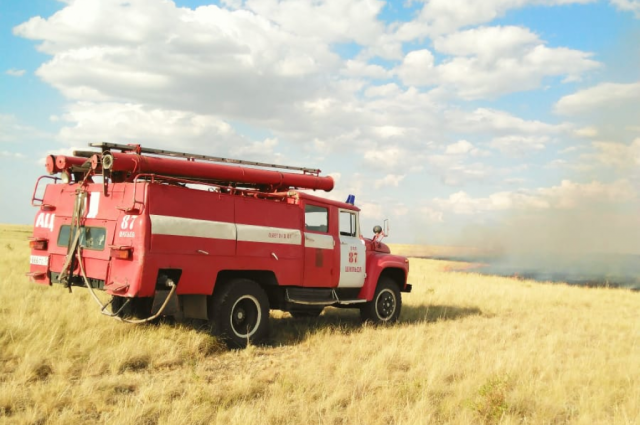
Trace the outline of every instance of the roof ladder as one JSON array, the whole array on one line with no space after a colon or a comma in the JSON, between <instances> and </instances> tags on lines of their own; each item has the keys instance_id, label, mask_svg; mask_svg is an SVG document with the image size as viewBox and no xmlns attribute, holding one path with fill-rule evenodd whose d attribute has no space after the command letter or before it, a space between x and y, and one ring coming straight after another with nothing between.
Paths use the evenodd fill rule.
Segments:
<instances>
[{"instance_id":1,"label":"roof ladder","mask_svg":"<svg viewBox=\"0 0 640 425\"><path fill-rule=\"evenodd\" d=\"M282 165L225 158L205 155L195 154L142 147L138 145L127 145L101 142L99 143L90 143L89 146L99 148L104 151L114 149L124 152L128 152L133 151L139 154L150 154L164 156L203 160L207 161L227 163L259 167L283 169L301 171L306 174L310 174L319 175L322 170L303 167L297 167Z\"/></svg>"}]
</instances>

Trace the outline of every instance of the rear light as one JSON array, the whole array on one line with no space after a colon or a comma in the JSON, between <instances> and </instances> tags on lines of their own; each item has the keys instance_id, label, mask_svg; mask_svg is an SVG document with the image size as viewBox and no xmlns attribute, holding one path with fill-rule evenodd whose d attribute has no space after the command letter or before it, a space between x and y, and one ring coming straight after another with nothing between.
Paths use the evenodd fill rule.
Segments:
<instances>
[{"instance_id":1,"label":"rear light","mask_svg":"<svg viewBox=\"0 0 640 425\"><path fill-rule=\"evenodd\" d=\"M132 258L133 247L111 247L110 256L113 258L128 260Z\"/></svg>"},{"instance_id":2,"label":"rear light","mask_svg":"<svg viewBox=\"0 0 640 425\"><path fill-rule=\"evenodd\" d=\"M48 240L43 238L33 238L29 240L29 245L32 250L47 250L48 244Z\"/></svg>"}]
</instances>

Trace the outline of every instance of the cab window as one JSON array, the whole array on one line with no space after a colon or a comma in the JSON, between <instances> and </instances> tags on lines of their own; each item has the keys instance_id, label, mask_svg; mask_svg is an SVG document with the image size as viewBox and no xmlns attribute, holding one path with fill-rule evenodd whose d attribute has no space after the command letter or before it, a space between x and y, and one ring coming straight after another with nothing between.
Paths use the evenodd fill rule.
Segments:
<instances>
[{"instance_id":1,"label":"cab window","mask_svg":"<svg viewBox=\"0 0 640 425\"><path fill-rule=\"evenodd\" d=\"M305 230L309 231L313 231L327 233L328 231L328 209L324 207L321 207L313 205L305 205Z\"/></svg>"},{"instance_id":2,"label":"cab window","mask_svg":"<svg viewBox=\"0 0 640 425\"><path fill-rule=\"evenodd\" d=\"M340 224L339 222L340 230L340 235L344 236L357 237L357 218L356 213L348 211L340 211Z\"/></svg>"}]
</instances>

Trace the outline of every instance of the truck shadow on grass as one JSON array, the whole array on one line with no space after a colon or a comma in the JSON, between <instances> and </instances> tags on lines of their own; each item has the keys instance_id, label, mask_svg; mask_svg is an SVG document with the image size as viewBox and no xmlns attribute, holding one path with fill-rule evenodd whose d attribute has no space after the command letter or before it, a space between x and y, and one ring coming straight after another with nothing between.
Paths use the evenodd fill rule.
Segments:
<instances>
[{"instance_id":1,"label":"truck shadow on grass","mask_svg":"<svg viewBox=\"0 0 640 425\"><path fill-rule=\"evenodd\" d=\"M326 308L323 314L317 318L296 319L285 313L270 317L271 327L271 339L264 345L269 346L294 345L298 344L314 334L327 333L346 335L360 331L364 325L361 320L358 311L353 309ZM403 305L402 313L397 326L461 319L468 316L481 315L482 311L475 307L461 307L445 305Z\"/></svg>"}]
</instances>

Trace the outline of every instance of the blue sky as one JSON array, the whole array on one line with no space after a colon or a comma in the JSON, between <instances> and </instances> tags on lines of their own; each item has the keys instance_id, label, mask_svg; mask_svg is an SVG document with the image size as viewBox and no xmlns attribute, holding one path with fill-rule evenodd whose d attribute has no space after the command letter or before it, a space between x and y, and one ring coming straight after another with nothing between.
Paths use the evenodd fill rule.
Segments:
<instances>
[{"instance_id":1,"label":"blue sky","mask_svg":"<svg viewBox=\"0 0 640 425\"><path fill-rule=\"evenodd\" d=\"M557 217L580 216L592 227L607 229L612 220L620 224L605 241L595 238L588 243L635 251L637 243L628 239L629 228L640 235L638 194L640 150L640 0L494 0L478 1L274 0L178 1L142 0L38 0L27 2L0 2L0 190L5 208L0 209L0 223L31 223L34 212L29 202L35 178L45 172L41 162L47 153L65 153L95 141L130 143L215 155L320 168L337 179L336 190L326 196L341 199L354 192L365 230L388 217L395 232L390 242L450 244L473 244L479 239L500 245L513 242L498 229L511 229L523 239L540 239L537 235L558 228ZM573 224L566 226L566 239L585 230Z\"/></svg>"}]
</instances>

